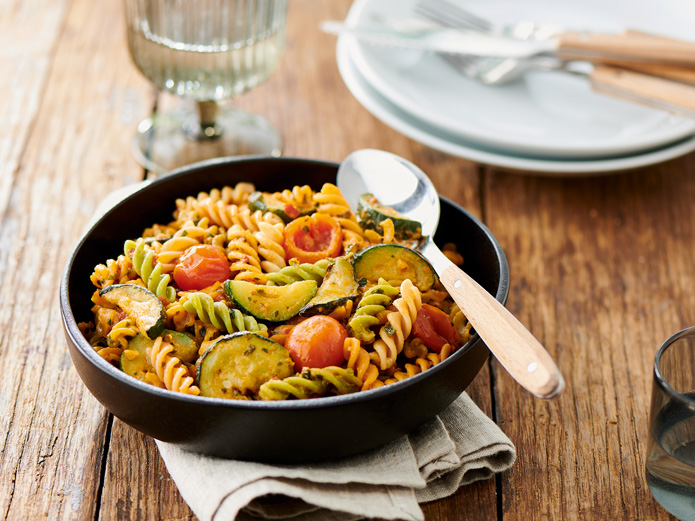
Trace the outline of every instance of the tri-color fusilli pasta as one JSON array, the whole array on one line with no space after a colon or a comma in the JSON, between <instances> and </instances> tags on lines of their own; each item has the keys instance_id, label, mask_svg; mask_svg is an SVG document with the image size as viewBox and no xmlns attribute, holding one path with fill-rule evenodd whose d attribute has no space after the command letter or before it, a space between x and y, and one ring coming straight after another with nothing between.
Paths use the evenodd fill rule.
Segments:
<instances>
[{"instance_id":1,"label":"tri-color fusilli pasta","mask_svg":"<svg viewBox=\"0 0 695 521\"><path fill-rule=\"evenodd\" d=\"M182 393L196 395L200 394L200 390L194 385L194 381L180 359L172 355L174 348L170 343L163 341L162 337L158 337L149 351L150 360L160 381L163 382L167 389Z\"/></svg>"},{"instance_id":2,"label":"tri-color fusilli pasta","mask_svg":"<svg viewBox=\"0 0 695 521\"><path fill-rule=\"evenodd\" d=\"M145 241L141 238L136 242L128 240L124 245L125 254L131 259L134 268L136 272L141 278L144 285L157 296L171 301L175 299L175 290L169 284L171 277L164 273L163 265L157 260L154 251L145 245Z\"/></svg>"},{"instance_id":3,"label":"tri-color fusilli pasta","mask_svg":"<svg viewBox=\"0 0 695 521\"><path fill-rule=\"evenodd\" d=\"M376 285L368 289L363 295L357 307L348 324L350 330L355 337L365 342L371 342L375 339L375 334L370 328L380 323L379 314L384 312L398 294L399 290L383 279L379 279Z\"/></svg>"},{"instance_id":4,"label":"tri-color fusilli pasta","mask_svg":"<svg viewBox=\"0 0 695 521\"><path fill-rule=\"evenodd\" d=\"M259 392L260 398L264 400L283 400L291 396L298 398L309 398L323 396L332 391L336 394L348 394L359 390L363 382L356 376L352 370L334 366L329 366L324 368L306 368L299 375L291 376L281 380L277 379L270 380L261 386Z\"/></svg>"},{"instance_id":5,"label":"tri-color fusilli pasta","mask_svg":"<svg viewBox=\"0 0 695 521\"><path fill-rule=\"evenodd\" d=\"M307 186L297 186L273 193L257 192L251 183L240 183L176 200L172 222L143 224L143 235L126 240L116 256L95 267L91 279L96 288L92 301L93 320L78 326L100 356L145 383L180 393L236 399L274 400L315 398L378 388L416 375L438 364L471 338L471 325L437 280L427 261L411 251L414 221L408 221L408 237L399 236L403 223L394 211L366 226L350 208L337 186L327 182L318 192ZM417 273L395 257L406 248L432 278L419 281L398 272ZM364 252L383 247L383 260L356 275ZM332 331L314 330L305 327L318 316ZM454 246L447 245L447 256L462 261ZM115 296L117 288L127 288Z\"/></svg>"},{"instance_id":6,"label":"tri-color fusilli pasta","mask_svg":"<svg viewBox=\"0 0 695 521\"><path fill-rule=\"evenodd\" d=\"M201 292L194 292L186 295L185 300L182 305L184 310L190 313L195 313L203 322L212 324L216 329L229 333L242 331L267 332L268 327L264 324L259 324L253 316L246 315L237 309L231 309L223 302L219 301L215 302L208 294Z\"/></svg>"}]
</instances>

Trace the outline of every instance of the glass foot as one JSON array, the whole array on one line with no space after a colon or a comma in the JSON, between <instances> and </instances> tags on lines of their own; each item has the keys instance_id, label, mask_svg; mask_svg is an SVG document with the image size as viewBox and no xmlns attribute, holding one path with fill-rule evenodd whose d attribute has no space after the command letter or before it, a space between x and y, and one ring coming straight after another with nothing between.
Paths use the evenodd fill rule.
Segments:
<instances>
[{"instance_id":1,"label":"glass foot","mask_svg":"<svg viewBox=\"0 0 695 521\"><path fill-rule=\"evenodd\" d=\"M200 127L200 115L196 107L184 107L145 119L139 124L133 144L133 153L138 163L147 169L158 174L162 174L179 167L207 159L230 156L253 155L280 156L282 151L282 139L279 133L265 118L230 107L218 106L213 126Z\"/></svg>"}]
</instances>

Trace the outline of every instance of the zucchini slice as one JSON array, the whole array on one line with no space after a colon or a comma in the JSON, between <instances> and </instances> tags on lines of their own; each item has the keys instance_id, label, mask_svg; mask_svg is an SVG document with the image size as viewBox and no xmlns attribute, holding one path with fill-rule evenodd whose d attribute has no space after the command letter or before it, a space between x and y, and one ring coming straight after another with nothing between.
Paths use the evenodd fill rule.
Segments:
<instances>
[{"instance_id":1,"label":"zucchini slice","mask_svg":"<svg viewBox=\"0 0 695 521\"><path fill-rule=\"evenodd\" d=\"M120 367L127 374L144 382L148 372L156 372L146 351L148 347L151 348L154 342L150 339L142 334L138 334L130 340L127 349L126 348L121 356Z\"/></svg>"},{"instance_id":2,"label":"zucchini slice","mask_svg":"<svg viewBox=\"0 0 695 521\"><path fill-rule=\"evenodd\" d=\"M329 268L316 294L300 311L301 315L325 314L329 313L339 306L343 305L349 300L354 300L359 296L358 285L354 275L354 268L351 261L346 257L338 257Z\"/></svg>"},{"instance_id":3,"label":"zucchini slice","mask_svg":"<svg viewBox=\"0 0 695 521\"><path fill-rule=\"evenodd\" d=\"M199 347L193 338L188 334L172 330L165 329L162 334L164 341L171 343L174 349L170 354L178 358L182 361L189 364L197 360Z\"/></svg>"},{"instance_id":4,"label":"zucchini slice","mask_svg":"<svg viewBox=\"0 0 695 521\"><path fill-rule=\"evenodd\" d=\"M197 369L197 384L201 391L201 396L235 399L249 398L256 394L264 383L274 378L283 379L294 373L294 363L287 349L278 343L252 332L240 332L221 337L207 349L201 359Z\"/></svg>"},{"instance_id":5,"label":"zucchini slice","mask_svg":"<svg viewBox=\"0 0 695 521\"><path fill-rule=\"evenodd\" d=\"M154 341L140 333L130 340L127 347L121 356L120 366L125 373L138 379L144 381L148 372L154 373L155 370L147 353L147 349L153 347ZM174 348L171 354L186 363L192 363L198 357L198 347L194 339L185 333L166 329L162 332L163 340L172 344Z\"/></svg>"},{"instance_id":6,"label":"zucchini slice","mask_svg":"<svg viewBox=\"0 0 695 521\"><path fill-rule=\"evenodd\" d=\"M157 338L165 328L167 318L164 306L156 295L144 287L133 284L116 284L102 289L99 294L108 302L120 308L130 317L134 319L140 331L152 339Z\"/></svg>"},{"instance_id":7,"label":"zucchini slice","mask_svg":"<svg viewBox=\"0 0 695 521\"><path fill-rule=\"evenodd\" d=\"M258 319L276 322L284 321L298 314L301 309L316 295L318 285L315 280L307 280L296 282L283 286L274 286L258 285L244 280L227 280L224 284L226 294L232 300L243 310Z\"/></svg>"},{"instance_id":8,"label":"zucchini slice","mask_svg":"<svg viewBox=\"0 0 695 521\"><path fill-rule=\"evenodd\" d=\"M421 291L426 291L432 287L436 281L436 275L432 266L419 252L401 245L391 244L379 244L364 249L357 254L354 261L355 277L358 281L363 278L375 284L381 278L396 286L406 279L410 279L413 284Z\"/></svg>"},{"instance_id":9,"label":"zucchini slice","mask_svg":"<svg viewBox=\"0 0 695 521\"><path fill-rule=\"evenodd\" d=\"M273 194L258 192L254 192L250 197L248 202L249 208L253 211L261 210L263 212L270 212L276 214L286 223L287 223L301 216L313 214L316 210L316 205L312 203L308 203L300 206L293 205L289 205L273 196Z\"/></svg>"},{"instance_id":10,"label":"zucchini slice","mask_svg":"<svg viewBox=\"0 0 695 521\"><path fill-rule=\"evenodd\" d=\"M380 222L390 218L394 225L394 234L396 239L401 240L412 240L422 238L422 227L420 222L406 218L390 207L380 204L376 198L371 193L367 193L360 196L358 200L357 213L360 220L360 224L363 229L371 229L383 233Z\"/></svg>"}]
</instances>

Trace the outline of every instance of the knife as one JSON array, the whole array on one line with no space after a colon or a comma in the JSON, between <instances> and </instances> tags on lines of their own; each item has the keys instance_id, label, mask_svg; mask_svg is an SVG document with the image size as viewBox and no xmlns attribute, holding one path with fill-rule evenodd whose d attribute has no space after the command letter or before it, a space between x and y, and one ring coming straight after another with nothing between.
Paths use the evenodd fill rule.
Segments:
<instances>
[{"instance_id":1,"label":"knife","mask_svg":"<svg viewBox=\"0 0 695 521\"><path fill-rule=\"evenodd\" d=\"M348 34L364 42L428 51L470 55L522 59L546 55L555 56L565 60L619 60L633 62L650 62L677 65L690 68L695 67L695 43L671 39L645 39L639 35L627 34L614 35L608 34L565 32L547 40L523 40L465 29L432 27L424 26L402 30L380 23L349 25L339 21L324 21L319 25L324 32L337 35Z\"/></svg>"}]
</instances>

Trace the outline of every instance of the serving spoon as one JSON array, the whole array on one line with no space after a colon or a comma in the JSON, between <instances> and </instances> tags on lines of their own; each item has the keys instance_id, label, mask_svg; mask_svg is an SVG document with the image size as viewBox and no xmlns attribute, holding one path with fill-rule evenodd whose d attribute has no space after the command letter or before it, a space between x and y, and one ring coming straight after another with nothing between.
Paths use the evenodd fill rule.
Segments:
<instances>
[{"instance_id":1,"label":"serving spoon","mask_svg":"<svg viewBox=\"0 0 695 521\"><path fill-rule=\"evenodd\" d=\"M398 156L381 150L364 149L353 152L342 161L337 174L337 185L355 212L358 197L365 193L371 193L383 204L390 206L403 215L421 223L424 239L419 249L432 265L443 285L495 357L521 386L534 395L541 398L553 398L564 389L564 380L553 359L535 337L498 301L468 275L449 260L431 239L438 224L440 213L439 195L431 181L423 171L410 162Z\"/></svg>"}]
</instances>

